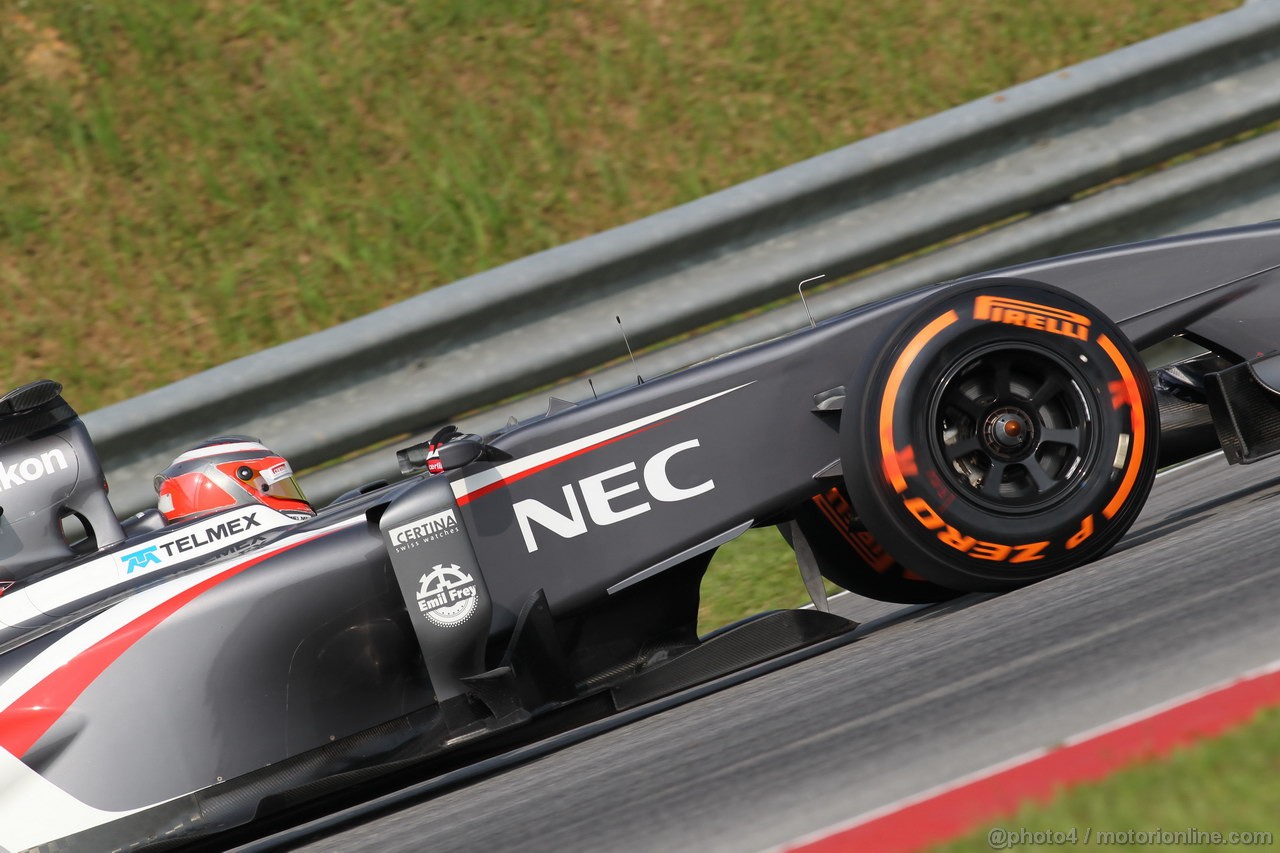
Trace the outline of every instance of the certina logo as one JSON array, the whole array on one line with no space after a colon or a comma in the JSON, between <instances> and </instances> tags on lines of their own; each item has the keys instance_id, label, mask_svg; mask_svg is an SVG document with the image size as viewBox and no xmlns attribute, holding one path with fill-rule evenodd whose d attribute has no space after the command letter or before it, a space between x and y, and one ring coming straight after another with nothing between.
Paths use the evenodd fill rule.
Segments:
<instances>
[{"instance_id":1,"label":"certina logo","mask_svg":"<svg viewBox=\"0 0 1280 853\"><path fill-rule=\"evenodd\" d=\"M29 457L8 465L0 463L0 491L5 491L43 477L56 471L65 471L70 467L66 457L62 450L56 448L36 456Z\"/></svg>"},{"instance_id":2,"label":"certina logo","mask_svg":"<svg viewBox=\"0 0 1280 853\"><path fill-rule=\"evenodd\" d=\"M1077 313L1026 301L987 295L978 295L974 305L974 318L978 320L989 320L1048 332L1084 341L1088 340L1090 322L1088 318Z\"/></svg>"},{"instance_id":3,"label":"certina logo","mask_svg":"<svg viewBox=\"0 0 1280 853\"><path fill-rule=\"evenodd\" d=\"M465 572L457 564L436 564L431 572L421 575L416 598L420 612L432 623L441 627L452 627L466 621L475 611L478 598L478 590L473 577Z\"/></svg>"},{"instance_id":4,"label":"certina logo","mask_svg":"<svg viewBox=\"0 0 1280 853\"><path fill-rule=\"evenodd\" d=\"M458 531L458 525L452 508L421 518L391 529L388 533L396 553L402 553L423 544L441 539Z\"/></svg>"},{"instance_id":5,"label":"certina logo","mask_svg":"<svg viewBox=\"0 0 1280 853\"><path fill-rule=\"evenodd\" d=\"M650 511L652 507L648 500L624 499L626 495L644 490L644 494L659 502L680 502L711 491L716 487L711 479L683 489L672 484L667 471L670 460L679 453L701 446L696 438L662 450L645 462L640 479L623 477L637 469L637 463L631 462L585 478L562 488L566 504L563 512L533 499L517 501L513 506L528 553L536 552L539 547L534 535L534 523L562 538L572 538L588 532L587 518L596 526L611 525Z\"/></svg>"},{"instance_id":6,"label":"certina logo","mask_svg":"<svg viewBox=\"0 0 1280 853\"><path fill-rule=\"evenodd\" d=\"M120 560L126 568L126 574L145 569L149 566L162 564L164 560L199 550L227 539L234 539L241 534L262 526L256 511L252 511L239 517L196 528L187 534L167 539L120 556Z\"/></svg>"}]
</instances>

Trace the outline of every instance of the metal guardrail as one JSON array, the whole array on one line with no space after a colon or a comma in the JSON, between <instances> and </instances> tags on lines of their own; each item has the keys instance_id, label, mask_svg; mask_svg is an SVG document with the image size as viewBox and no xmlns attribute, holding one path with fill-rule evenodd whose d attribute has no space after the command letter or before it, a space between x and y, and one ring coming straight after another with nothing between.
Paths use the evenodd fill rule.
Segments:
<instances>
[{"instance_id":1,"label":"metal guardrail","mask_svg":"<svg viewBox=\"0 0 1280 853\"><path fill-rule=\"evenodd\" d=\"M1280 118L1280 3L1260 2L1061 71L625 226L481 273L334 328L257 353L85 416L111 478L117 511L133 511L151 503L150 478L183 446L206 435L231 431L260 435L304 469L594 367L622 351L613 314L624 315L634 344L652 344L793 293L797 281L817 272L842 277L1018 214L1035 212L1022 220L820 295L810 302L816 313L830 314L892 293L1032 257L1237 219L1242 202L1250 201L1244 221L1276 217L1269 201L1280 194L1280 144L1267 136L1074 202L1075 194ZM796 309L767 313L646 356L640 369L649 376L794 329L804 320ZM304 481L314 500L323 501L359 482L395 474L393 453L382 451L321 470ZM540 404L526 402L471 425L496 425L510 414L532 415ZM598 373L597 388L614 387L630 378L630 368Z\"/></svg>"},{"instance_id":2,"label":"metal guardrail","mask_svg":"<svg viewBox=\"0 0 1280 853\"><path fill-rule=\"evenodd\" d=\"M815 318L826 318L868 302L929 284L951 280L979 270L992 270L1042 257L1117 243L1280 218L1280 134L1272 134L1152 175L1135 182L1056 207L1032 217L858 279L845 286L808 296L808 306ZM636 371L649 378L802 328L809 318L797 300L787 305L638 356L635 368L628 360L590 374L597 390L612 389L635 382ZM304 480L308 494L334 496L354 484L399 477L393 453L377 450L313 473ZM500 427L511 415L521 419L544 413L548 394L575 401L587 398L591 392L584 378L556 384L543 392L458 421L463 430L482 433ZM412 438L425 441L426 433Z\"/></svg>"}]
</instances>

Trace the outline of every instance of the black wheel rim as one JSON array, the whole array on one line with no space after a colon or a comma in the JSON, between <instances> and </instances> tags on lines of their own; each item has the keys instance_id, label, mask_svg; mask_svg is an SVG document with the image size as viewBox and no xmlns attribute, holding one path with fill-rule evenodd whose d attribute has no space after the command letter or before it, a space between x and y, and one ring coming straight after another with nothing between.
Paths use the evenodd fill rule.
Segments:
<instances>
[{"instance_id":1,"label":"black wheel rim","mask_svg":"<svg viewBox=\"0 0 1280 853\"><path fill-rule=\"evenodd\" d=\"M1003 513L1028 513L1046 511L1068 497L1092 465L1096 418L1089 387L1079 370L1058 354L1034 344L1005 344L982 347L957 358L934 390L926 413L930 447L936 466L960 496L985 510Z\"/></svg>"}]
</instances>

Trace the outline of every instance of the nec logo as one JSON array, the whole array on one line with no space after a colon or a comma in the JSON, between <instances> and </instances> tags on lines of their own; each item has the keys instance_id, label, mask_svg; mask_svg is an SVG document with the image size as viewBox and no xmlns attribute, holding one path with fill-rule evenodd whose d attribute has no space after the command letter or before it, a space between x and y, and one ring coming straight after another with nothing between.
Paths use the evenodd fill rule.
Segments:
<instances>
[{"instance_id":1,"label":"nec logo","mask_svg":"<svg viewBox=\"0 0 1280 853\"><path fill-rule=\"evenodd\" d=\"M700 446L698 440L691 440L664 449L645 462L639 481L624 476L637 469L637 463L631 462L582 479L576 484L565 485L562 489L566 504L564 512L532 499L517 501L513 507L528 553L539 550L532 526L536 524L562 538L573 538L588 532L587 518L596 526L611 525L650 511L651 505L648 501L622 500L624 496L642 491L658 502L677 502L689 499L713 490L716 484L710 479L685 489L672 485L667 473L667 466L672 457L684 451Z\"/></svg>"},{"instance_id":2,"label":"nec logo","mask_svg":"<svg viewBox=\"0 0 1280 853\"><path fill-rule=\"evenodd\" d=\"M1088 340L1090 322L1087 317L1073 312L1020 300L979 294L974 303L974 318L978 320L988 320L1056 334L1084 341Z\"/></svg>"}]
</instances>

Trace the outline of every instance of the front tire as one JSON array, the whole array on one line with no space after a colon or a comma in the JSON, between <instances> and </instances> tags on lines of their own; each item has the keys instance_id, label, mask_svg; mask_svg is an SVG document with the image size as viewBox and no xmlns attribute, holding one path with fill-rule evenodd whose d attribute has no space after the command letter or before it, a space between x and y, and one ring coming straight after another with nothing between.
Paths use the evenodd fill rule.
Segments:
<instances>
[{"instance_id":1,"label":"front tire","mask_svg":"<svg viewBox=\"0 0 1280 853\"><path fill-rule=\"evenodd\" d=\"M966 591L1011 589L1063 572L1094 559L1112 546L1134 522L1150 490L1156 467L1158 411L1145 366L1118 328L1097 310L1058 288L1015 279L998 279L950 288L920 308L898 330L871 371L857 375L848 384L850 409L841 425L842 456L848 489L859 517L901 564L940 586Z\"/></svg>"},{"instance_id":2,"label":"front tire","mask_svg":"<svg viewBox=\"0 0 1280 853\"><path fill-rule=\"evenodd\" d=\"M930 582L896 562L854 514L846 492L842 488L832 487L810 499L794 510L795 521L809 543L824 577L852 593L880 601L911 604L940 602L955 598L960 592Z\"/></svg>"}]
</instances>

